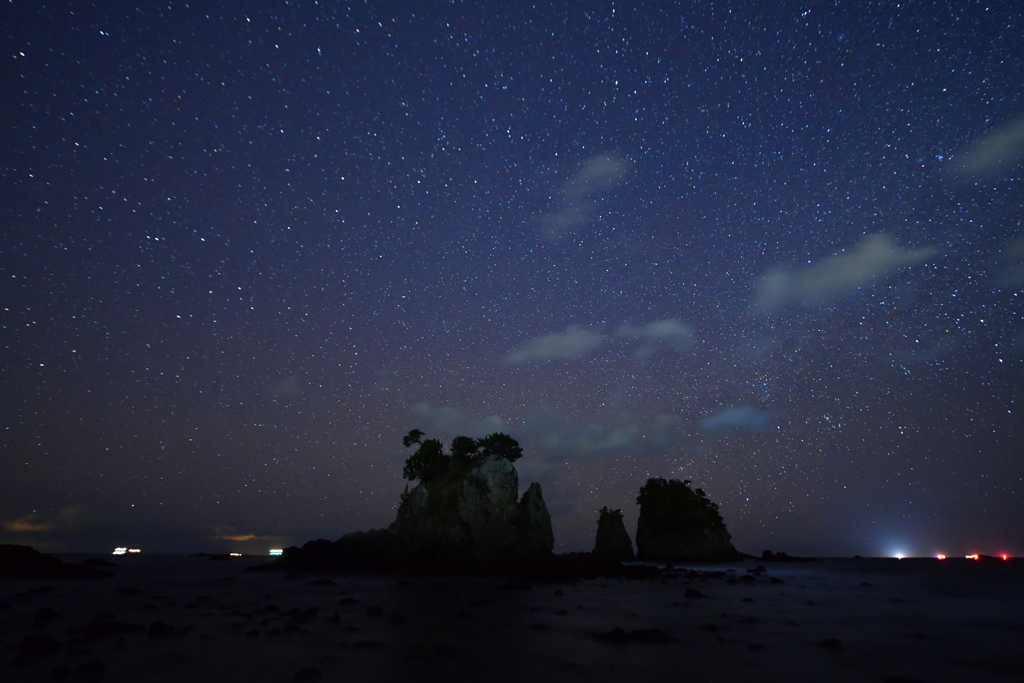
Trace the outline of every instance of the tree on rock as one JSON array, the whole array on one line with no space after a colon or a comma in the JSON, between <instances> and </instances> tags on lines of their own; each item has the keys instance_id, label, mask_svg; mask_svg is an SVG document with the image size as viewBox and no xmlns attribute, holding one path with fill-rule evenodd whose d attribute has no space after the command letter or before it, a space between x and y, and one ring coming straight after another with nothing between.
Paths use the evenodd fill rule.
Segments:
<instances>
[{"instance_id":1,"label":"tree on rock","mask_svg":"<svg viewBox=\"0 0 1024 683\"><path fill-rule=\"evenodd\" d=\"M517 441L507 434L501 433L492 433L477 441L476 443L481 452L484 457L493 454L502 457L511 462L514 462L522 456L522 449Z\"/></svg>"},{"instance_id":2,"label":"tree on rock","mask_svg":"<svg viewBox=\"0 0 1024 683\"><path fill-rule=\"evenodd\" d=\"M495 433L479 439L463 436L455 436L447 452L438 439L426 439L421 431L413 430L402 441L408 447L417 446L417 450L406 461L403 473L406 479L419 481L403 493L395 521L387 529L388 552L412 562L443 566L496 565L549 555L555 544L549 515L539 483L533 482L520 499L518 474L512 462L523 454L517 441L507 434Z\"/></svg>"},{"instance_id":3,"label":"tree on rock","mask_svg":"<svg viewBox=\"0 0 1024 683\"><path fill-rule=\"evenodd\" d=\"M689 480L682 481L651 477L641 489L637 498L640 509L636 538L638 557L644 560L706 560L710 561L738 559L739 555L731 543L731 537L715 503L700 489L691 489Z\"/></svg>"},{"instance_id":4,"label":"tree on rock","mask_svg":"<svg viewBox=\"0 0 1024 683\"><path fill-rule=\"evenodd\" d=\"M436 439L422 440L423 433L418 430L412 430L402 441L407 447L415 443L419 444L419 448L407 459L403 468L403 477L409 480L416 480L427 481L447 470L450 458L443 451L442 443Z\"/></svg>"},{"instance_id":5,"label":"tree on rock","mask_svg":"<svg viewBox=\"0 0 1024 683\"><path fill-rule=\"evenodd\" d=\"M412 429L403 439L403 445L407 448L415 444L419 447L406 461L403 470L403 478L410 480L428 481L446 472L453 463L462 465L494 455L512 462L522 456L522 449L518 442L506 433L493 433L480 439L475 439L465 436L455 436L450 447L450 453L445 454L441 440L434 439L424 440L425 433L418 429Z\"/></svg>"}]
</instances>

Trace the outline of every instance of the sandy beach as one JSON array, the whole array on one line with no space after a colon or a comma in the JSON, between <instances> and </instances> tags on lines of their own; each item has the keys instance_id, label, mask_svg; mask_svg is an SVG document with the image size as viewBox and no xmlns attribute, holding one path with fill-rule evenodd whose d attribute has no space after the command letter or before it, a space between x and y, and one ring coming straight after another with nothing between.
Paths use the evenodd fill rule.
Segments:
<instances>
[{"instance_id":1,"label":"sandy beach","mask_svg":"<svg viewBox=\"0 0 1024 683\"><path fill-rule=\"evenodd\" d=\"M496 579L291 575L242 571L267 560L259 556L212 562L200 557L144 556L112 558L115 579L0 582L0 678L11 682L61 679L119 681L461 680L926 681L1019 681L1024 665L1024 561L837 559L808 563L741 563L679 567L656 580L586 580L572 584L523 586Z\"/></svg>"}]
</instances>

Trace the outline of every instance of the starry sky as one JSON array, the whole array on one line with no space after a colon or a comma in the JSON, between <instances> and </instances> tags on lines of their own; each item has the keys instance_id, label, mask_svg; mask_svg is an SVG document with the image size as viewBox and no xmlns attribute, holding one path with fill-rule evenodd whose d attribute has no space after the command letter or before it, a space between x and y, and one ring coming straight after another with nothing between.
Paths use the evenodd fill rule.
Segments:
<instances>
[{"instance_id":1,"label":"starry sky","mask_svg":"<svg viewBox=\"0 0 1024 683\"><path fill-rule=\"evenodd\" d=\"M520 482L541 481L560 551L590 549L600 507L621 508L633 533L637 491L649 475L690 479L718 503L739 550L828 555L1024 553L1024 13L1017 2L828 2L574 3L245 1L227 3L11 0L0 5L0 539L54 551L96 551L129 544L146 552L255 551L390 524L403 486L401 437L415 426L434 438L508 431L524 445Z\"/></svg>"}]
</instances>

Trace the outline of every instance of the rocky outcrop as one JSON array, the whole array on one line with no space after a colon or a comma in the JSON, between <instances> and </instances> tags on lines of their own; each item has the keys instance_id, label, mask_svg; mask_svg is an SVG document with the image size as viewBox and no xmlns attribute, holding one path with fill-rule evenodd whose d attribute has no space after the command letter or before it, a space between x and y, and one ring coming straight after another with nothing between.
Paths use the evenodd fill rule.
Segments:
<instances>
[{"instance_id":1,"label":"rocky outcrop","mask_svg":"<svg viewBox=\"0 0 1024 683\"><path fill-rule=\"evenodd\" d=\"M550 559L554 543L551 520L544 501L540 484L533 482L520 500L518 493L518 474L510 461L499 455L451 460L447 468L403 493L396 519L388 528L347 534L334 542L321 539L286 549L281 559L268 568L329 571L350 570L379 572L412 571L465 572L526 565Z\"/></svg>"},{"instance_id":2,"label":"rocky outcrop","mask_svg":"<svg viewBox=\"0 0 1024 683\"><path fill-rule=\"evenodd\" d=\"M57 579L108 578L114 576L109 572L96 569L97 564L110 564L98 559L84 560L74 564L65 562L39 552L29 546L0 544L0 579L39 579L46 580Z\"/></svg>"},{"instance_id":3,"label":"rocky outcrop","mask_svg":"<svg viewBox=\"0 0 1024 683\"><path fill-rule=\"evenodd\" d=\"M640 560L673 561L720 561L740 559L740 555L731 543L731 537L718 511L718 506L707 498L702 490L689 488L689 481L668 480L652 477L641 490L637 499L640 509L636 538L638 556Z\"/></svg>"},{"instance_id":4,"label":"rocky outcrop","mask_svg":"<svg viewBox=\"0 0 1024 683\"><path fill-rule=\"evenodd\" d=\"M614 561L626 561L635 559L632 543L623 523L623 518L621 510L610 510L605 506L600 512L594 548L592 554L597 558Z\"/></svg>"},{"instance_id":5,"label":"rocky outcrop","mask_svg":"<svg viewBox=\"0 0 1024 683\"><path fill-rule=\"evenodd\" d=\"M388 528L388 533L406 555L420 559L445 563L469 562L479 566L519 560L552 552L554 540L550 519L539 484L534 482L519 501L518 474L510 461L497 455L490 455L479 460L453 465L444 474L419 484L405 495L395 520Z\"/></svg>"}]
</instances>

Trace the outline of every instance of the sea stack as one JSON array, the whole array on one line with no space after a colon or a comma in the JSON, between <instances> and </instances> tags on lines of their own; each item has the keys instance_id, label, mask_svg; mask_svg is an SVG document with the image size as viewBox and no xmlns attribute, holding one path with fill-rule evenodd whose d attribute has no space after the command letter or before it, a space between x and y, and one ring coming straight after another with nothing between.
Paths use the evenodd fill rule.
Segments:
<instances>
[{"instance_id":1,"label":"sea stack","mask_svg":"<svg viewBox=\"0 0 1024 683\"><path fill-rule=\"evenodd\" d=\"M511 462L500 455L492 454L481 458L463 462L453 462L445 471L419 483L404 496L395 521L388 528L388 534L401 554L427 563L490 565L526 560L551 553L554 543L551 521L538 483L534 482L520 500L518 494L518 474Z\"/></svg>"},{"instance_id":2,"label":"sea stack","mask_svg":"<svg viewBox=\"0 0 1024 683\"><path fill-rule=\"evenodd\" d=\"M594 549L591 554L596 558L615 561L627 561L636 559L629 535L625 528L621 510L610 510L605 506L600 511Z\"/></svg>"},{"instance_id":3,"label":"sea stack","mask_svg":"<svg viewBox=\"0 0 1024 683\"><path fill-rule=\"evenodd\" d=\"M637 501L640 507L636 538L638 558L642 560L665 561L723 561L740 559L740 555L731 543L731 537L715 503L711 501L701 489L691 489L689 480L683 481L652 478L641 488Z\"/></svg>"}]
</instances>

